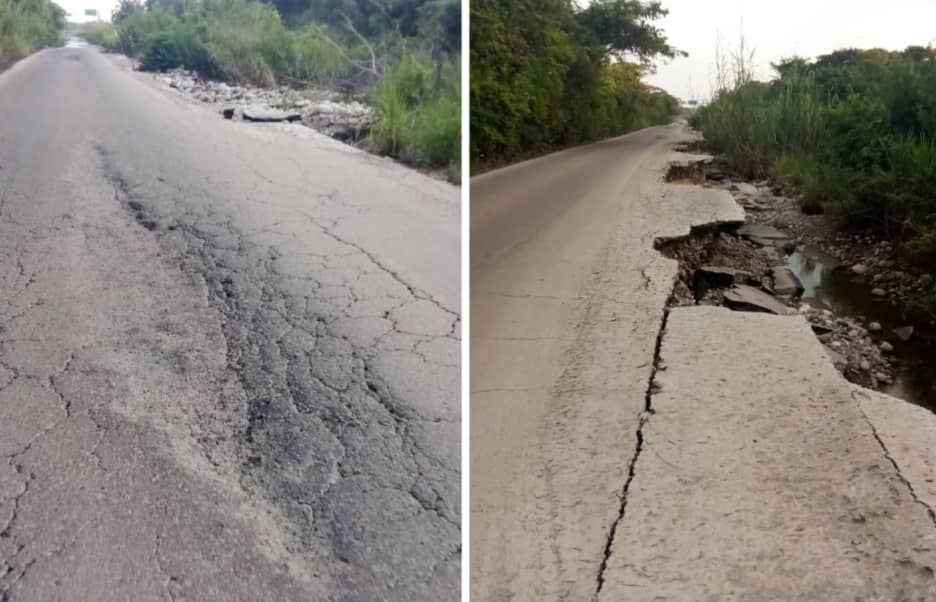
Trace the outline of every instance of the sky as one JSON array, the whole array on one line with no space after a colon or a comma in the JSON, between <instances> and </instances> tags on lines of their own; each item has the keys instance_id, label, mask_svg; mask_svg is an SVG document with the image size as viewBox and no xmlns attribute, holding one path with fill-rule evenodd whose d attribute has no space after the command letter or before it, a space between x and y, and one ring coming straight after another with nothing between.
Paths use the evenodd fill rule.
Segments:
<instances>
[{"instance_id":1,"label":"sky","mask_svg":"<svg viewBox=\"0 0 936 602\"><path fill-rule=\"evenodd\" d=\"M736 48L742 32L755 53L756 77L767 80L772 74L769 64L790 55L813 57L844 47L902 49L909 45L936 44L936 0L761 0L663 0L663 5L671 13L657 24L663 28L673 45L688 52L690 56L658 65L656 73L648 77L647 81L681 98L703 100L709 97L714 73L716 39L720 36L728 49ZM55 0L70 13L72 21L83 21L84 8L97 8L103 17L108 18L117 0ZM580 5L588 4L588 0L579 0Z\"/></svg>"},{"instance_id":2,"label":"sky","mask_svg":"<svg viewBox=\"0 0 936 602\"><path fill-rule=\"evenodd\" d=\"M714 72L716 40L720 34L728 47L737 49L742 26L747 45L755 50L756 78L768 79L771 75L770 63L792 55L814 57L843 47L901 49L909 45L936 44L936 0L754 0L661 0L671 14L657 24L664 29L672 45L689 53L689 57L658 66L656 74L648 77L647 81L681 98L703 100L710 95Z\"/></svg>"},{"instance_id":3,"label":"sky","mask_svg":"<svg viewBox=\"0 0 936 602\"><path fill-rule=\"evenodd\" d=\"M56 3L66 10L69 14L68 20L74 22L83 22L94 19L83 16L86 8L93 9L97 9L102 18L108 20L113 9L117 4L117 0L55 0Z\"/></svg>"}]
</instances>

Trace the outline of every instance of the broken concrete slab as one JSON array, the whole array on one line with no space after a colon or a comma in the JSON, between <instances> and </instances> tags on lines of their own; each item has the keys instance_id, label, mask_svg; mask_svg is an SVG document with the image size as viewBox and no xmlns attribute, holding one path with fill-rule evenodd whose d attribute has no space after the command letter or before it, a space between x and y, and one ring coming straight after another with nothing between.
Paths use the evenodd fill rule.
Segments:
<instances>
[{"instance_id":1,"label":"broken concrete slab","mask_svg":"<svg viewBox=\"0 0 936 602\"><path fill-rule=\"evenodd\" d=\"M724 300L727 307L740 311L761 312L783 315L793 314L793 310L765 292L747 285L738 285L725 293Z\"/></svg>"},{"instance_id":2,"label":"broken concrete slab","mask_svg":"<svg viewBox=\"0 0 936 602\"><path fill-rule=\"evenodd\" d=\"M790 236L776 228L765 224L747 223L740 227L737 232L738 235L751 239L780 241L789 240Z\"/></svg>"},{"instance_id":3,"label":"broken concrete slab","mask_svg":"<svg viewBox=\"0 0 936 602\"><path fill-rule=\"evenodd\" d=\"M775 293L779 295L798 296L804 292L804 288L799 279L789 267L782 266L772 268L773 288Z\"/></svg>"},{"instance_id":4,"label":"broken concrete slab","mask_svg":"<svg viewBox=\"0 0 936 602\"><path fill-rule=\"evenodd\" d=\"M912 487L920 501L930 508L936 509L936 456L933 452L936 447L936 414L925 408L888 395L852 384L852 392L890 456L897 465L903 477Z\"/></svg>"},{"instance_id":5,"label":"broken concrete slab","mask_svg":"<svg viewBox=\"0 0 936 602\"><path fill-rule=\"evenodd\" d=\"M750 272L738 269L722 266L702 266L694 273L694 279L697 285L704 284L711 288L726 288L738 284L746 284L757 282L756 277Z\"/></svg>"},{"instance_id":6,"label":"broken concrete slab","mask_svg":"<svg viewBox=\"0 0 936 602\"><path fill-rule=\"evenodd\" d=\"M291 122L301 120L301 113L294 111L287 111L275 109L259 105L252 105L243 109L243 119L247 121L260 122L281 122L286 121Z\"/></svg>"},{"instance_id":7,"label":"broken concrete slab","mask_svg":"<svg viewBox=\"0 0 936 602\"><path fill-rule=\"evenodd\" d=\"M626 600L829 600L935 600L936 529L926 506L916 500L902 473L895 469L853 397L849 383L839 376L802 316L782 317L699 306L671 309L659 356L668 368L655 374L659 389L651 398L652 413L640 429L642 443L626 493L624 513L613 533L598 602ZM897 438L904 428L914 431L914 459L925 472L936 459L925 457L935 431L922 432L908 421L892 425Z\"/></svg>"}]
</instances>

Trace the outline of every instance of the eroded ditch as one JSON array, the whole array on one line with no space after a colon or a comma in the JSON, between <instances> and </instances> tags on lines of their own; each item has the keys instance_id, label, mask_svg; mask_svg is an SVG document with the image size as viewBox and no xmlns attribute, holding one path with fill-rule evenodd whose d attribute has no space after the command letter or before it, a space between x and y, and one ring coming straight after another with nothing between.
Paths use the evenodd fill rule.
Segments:
<instances>
[{"instance_id":1,"label":"eroded ditch","mask_svg":"<svg viewBox=\"0 0 936 602\"><path fill-rule=\"evenodd\" d=\"M885 350L869 329L870 322L863 317L826 304L814 303L815 291L823 284L798 267L801 259L811 252L800 245L794 237L772 226L749 221L742 226L709 226L695 229L685 238L660 242L656 247L662 254L679 262L678 278L669 301L669 307L696 305L719 305L737 311L754 311L782 315L803 314L838 370L851 382L879 390L890 390L901 382L890 347L885 344ZM706 159L676 164L668 172L666 181L709 185L714 183L704 175L712 163ZM716 182L723 181L719 172Z\"/></svg>"}]
</instances>

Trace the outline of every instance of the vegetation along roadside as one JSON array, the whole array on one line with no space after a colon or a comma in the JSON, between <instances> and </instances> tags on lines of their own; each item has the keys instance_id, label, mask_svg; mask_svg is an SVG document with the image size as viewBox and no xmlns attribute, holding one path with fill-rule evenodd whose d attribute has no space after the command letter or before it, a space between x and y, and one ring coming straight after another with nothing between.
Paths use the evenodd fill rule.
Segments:
<instances>
[{"instance_id":1,"label":"vegetation along roadside","mask_svg":"<svg viewBox=\"0 0 936 602\"><path fill-rule=\"evenodd\" d=\"M652 69L652 60L686 54L670 46L664 34L653 23L668 13L659 3L636 0L595 0L582 7L570 0L472 0L471 5L470 105L471 155L473 171L565 147L617 135L646 126L668 122L677 110L677 101L667 93L642 83L642 77Z\"/></svg>"},{"instance_id":2,"label":"vegetation along roadside","mask_svg":"<svg viewBox=\"0 0 936 602\"><path fill-rule=\"evenodd\" d=\"M60 44L61 34L65 24L65 11L51 0L0 0L0 69L12 62L28 55L41 48Z\"/></svg>"},{"instance_id":3,"label":"vegetation along roadside","mask_svg":"<svg viewBox=\"0 0 936 602\"><path fill-rule=\"evenodd\" d=\"M691 120L713 151L724 154L733 168L748 178L770 177L776 185L799 194L804 212L834 212L846 228L869 229L897 244L902 260L917 271L932 274L936 269L936 48L912 46L902 51L842 49L809 61L795 56L773 65L778 77L770 82L755 81L752 76L752 55L742 47L729 66L727 58L718 68L717 89L712 101L698 110ZM930 319L936 318L936 284L906 301L906 311Z\"/></svg>"},{"instance_id":4,"label":"vegetation along roadside","mask_svg":"<svg viewBox=\"0 0 936 602\"><path fill-rule=\"evenodd\" d=\"M376 111L367 142L371 150L418 166L447 169L450 178L457 181L460 152L460 2L456 0L422 0L350 2L339 0L194 0L150 0L144 4L136 0L123 0L113 14L112 23L91 26L85 36L92 42L137 59L142 69L156 72L185 67L203 78L263 86L281 85L326 87L350 95L365 95Z\"/></svg>"}]
</instances>

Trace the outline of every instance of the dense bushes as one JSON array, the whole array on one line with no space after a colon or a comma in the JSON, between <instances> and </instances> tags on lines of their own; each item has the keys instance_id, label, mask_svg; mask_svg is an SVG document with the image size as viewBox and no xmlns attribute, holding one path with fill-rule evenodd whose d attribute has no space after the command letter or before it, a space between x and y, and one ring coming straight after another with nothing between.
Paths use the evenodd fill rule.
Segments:
<instances>
[{"instance_id":1,"label":"dense bushes","mask_svg":"<svg viewBox=\"0 0 936 602\"><path fill-rule=\"evenodd\" d=\"M65 13L58 5L48 0L0 0L0 64L23 57L40 48L57 44L60 40L61 32L64 26Z\"/></svg>"},{"instance_id":2,"label":"dense bushes","mask_svg":"<svg viewBox=\"0 0 936 602\"><path fill-rule=\"evenodd\" d=\"M434 165L445 165L450 162L458 162L460 155L461 103L458 67L453 63L435 65L426 57L415 53L405 55L377 85L373 96L378 117L371 134L373 142L380 151L409 160L425 160Z\"/></svg>"},{"instance_id":3,"label":"dense bushes","mask_svg":"<svg viewBox=\"0 0 936 602\"><path fill-rule=\"evenodd\" d=\"M795 57L774 66L780 77L769 83L753 82L741 56L733 77L719 79L723 84L710 104L698 110L692 121L716 151L723 152L743 174L754 177L770 176L801 193L805 204L816 207L825 202L837 202L843 217L851 224L873 228L905 242L904 248L933 267L936 256L936 48L910 47L901 52L850 49L837 51L811 62Z\"/></svg>"},{"instance_id":4,"label":"dense bushes","mask_svg":"<svg viewBox=\"0 0 936 602\"><path fill-rule=\"evenodd\" d=\"M377 11L381 5L335 3L328 0L293 0L268 4L252 0L151 0L145 5L134 0L123 0L113 15L113 24L95 28L87 35L91 41L139 59L142 69L160 71L183 66L205 77L261 85L312 83L342 90L369 92L379 116L371 137L375 149L411 162L443 167L457 164L460 144L459 3L455 0L413 0L393 5L393 10ZM288 12L281 16L276 7Z\"/></svg>"},{"instance_id":5,"label":"dense bushes","mask_svg":"<svg viewBox=\"0 0 936 602\"><path fill-rule=\"evenodd\" d=\"M638 0L594 0L583 10L570 0L476 0L471 3L471 160L482 163L496 162L559 147L618 134L641 126L668 121L676 108L674 99L661 91L650 88L640 81L653 57L679 54L650 22L667 14L657 2L642 2Z\"/></svg>"}]
</instances>

